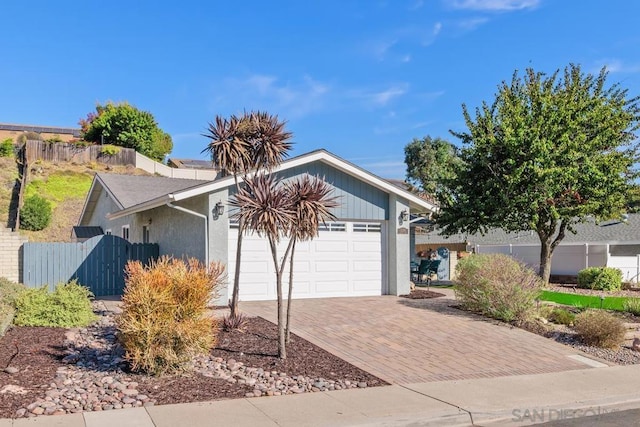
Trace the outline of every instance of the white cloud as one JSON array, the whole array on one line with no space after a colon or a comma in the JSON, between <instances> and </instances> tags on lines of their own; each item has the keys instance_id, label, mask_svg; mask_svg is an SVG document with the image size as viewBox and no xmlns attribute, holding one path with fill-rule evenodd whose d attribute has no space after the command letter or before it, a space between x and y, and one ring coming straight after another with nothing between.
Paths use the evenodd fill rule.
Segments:
<instances>
[{"instance_id":1,"label":"white cloud","mask_svg":"<svg viewBox=\"0 0 640 427\"><path fill-rule=\"evenodd\" d=\"M407 54L402 57L401 62L406 63L410 62L412 58L413 57L409 54Z\"/></svg>"},{"instance_id":2,"label":"white cloud","mask_svg":"<svg viewBox=\"0 0 640 427\"><path fill-rule=\"evenodd\" d=\"M448 2L453 8L460 9L478 10L487 11L510 11L528 9L534 9L539 5L541 0L453 0Z\"/></svg>"},{"instance_id":3,"label":"white cloud","mask_svg":"<svg viewBox=\"0 0 640 427\"><path fill-rule=\"evenodd\" d=\"M440 22L436 22L433 27L433 35L436 36L439 34L442 29L442 23Z\"/></svg>"},{"instance_id":4,"label":"white cloud","mask_svg":"<svg viewBox=\"0 0 640 427\"><path fill-rule=\"evenodd\" d=\"M231 78L224 80L220 85L215 87L216 93L215 104L221 104L239 110L267 109L271 112L291 118L304 116L313 111L319 109L330 90L329 85L317 81L309 76L305 76L299 81L282 81L275 76L259 74L253 74L243 79Z\"/></svg>"},{"instance_id":5,"label":"white cloud","mask_svg":"<svg viewBox=\"0 0 640 427\"><path fill-rule=\"evenodd\" d=\"M596 61L595 65L591 68L590 72L594 74L599 73L602 67L606 67L608 72L613 73L636 73L640 72L640 63L631 64L623 62L622 60L614 58L607 58Z\"/></svg>"},{"instance_id":6,"label":"white cloud","mask_svg":"<svg viewBox=\"0 0 640 427\"><path fill-rule=\"evenodd\" d=\"M479 17L477 18L473 18L469 19L461 20L456 23L457 27L465 31L471 31L488 22L490 19L483 17Z\"/></svg>"},{"instance_id":7,"label":"white cloud","mask_svg":"<svg viewBox=\"0 0 640 427\"><path fill-rule=\"evenodd\" d=\"M392 100L401 96L407 93L408 88L408 84L401 84L392 86L385 90L378 92L370 93L364 96L370 99L370 101L379 106L383 106L387 104Z\"/></svg>"}]
</instances>

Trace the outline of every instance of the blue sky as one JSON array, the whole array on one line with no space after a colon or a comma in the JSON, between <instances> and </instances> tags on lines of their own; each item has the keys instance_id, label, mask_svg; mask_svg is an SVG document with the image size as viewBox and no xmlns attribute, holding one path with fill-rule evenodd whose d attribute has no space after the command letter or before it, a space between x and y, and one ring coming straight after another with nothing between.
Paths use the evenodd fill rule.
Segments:
<instances>
[{"instance_id":1,"label":"blue sky","mask_svg":"<svg viewBox=\"0 0 640 427\"><path fill-rule=\"evenodd\" d=\"M294 156L322 147L385 178L403 178L405 173L403 148L413 137L440 136L458 143L448 130L465 130L460 104L475 108L484 100L491 101L501 80L509 80L514 71L529 67L549 73L572 62L595 74L605 64L610 70L609 82L619 82L634 95L640 95L640 2L633 0L422 0L227 1L71 1L5 1L0 7L2 13L0 122L72 127L100 102L125 101L154 114L161 128L172 135L174 143L173 157L206 158L201 152L208 141L201 135L216 115L228 115L254 109L266 110L287 120L295 141Z\"/></svg>"}]
</instances>

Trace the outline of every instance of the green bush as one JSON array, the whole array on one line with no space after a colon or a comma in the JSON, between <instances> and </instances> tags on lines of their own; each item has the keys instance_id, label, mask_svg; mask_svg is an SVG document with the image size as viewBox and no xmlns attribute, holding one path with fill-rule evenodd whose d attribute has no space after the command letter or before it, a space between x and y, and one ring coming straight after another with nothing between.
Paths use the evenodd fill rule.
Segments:
<instances>
[{"instance_id":1,"label":"green bush","mask_svg":"<svg viewBox=\"0 0 640 427\"><path fill-rule=\"evenodd\" d=\"M0 157L12 157L15 155L14 148L13 140L11 138L7 138L0 143Z\"/></svg>"},{"instance_id":2,"label":"green bush","mask_svg":"<svg viewBox=\"0 0 640 427\"><path fill-rule=\"evenodd\" d=\"M102 155L108 156L112 156L119 153L121 150L121 148L117 146L109 144L101 146L101 151L100 151Z\"/></svg>"},{"instance_id":3,"label":"green bush","mask_svg":"<svg viewBox=\"0 0 640 427\"><path fill-rule=\"evenodd\" d=\"M25 200L24 204L20 211L20 224L23 229L34 231L38 231L47 227L51 220L52 210L50 202L43 198L37 195L33 195Z\"/></svg>"},{"instance_id":4,"label":"green bush","mask_svg":"<svg viewBox=\"0 0 640 427\"><path fill-rule=\"evenodd\" d=\"M79 284L74 280L66 284L57 285L54 292L49 292L46 285L40 288L32 288L26 289L19 294L16 300L17 315L15 321L16 325L31 326L76 327L88 325L97 319L92 310L90 298L93 296L89 289Z\"/></svg>"},{"instance_id":5,"label":"green bush","mask_svg":"<svg viewBox=\"0 0 640 427\"><path fill-rule=\"evenodd\" d=\"M219 322L205 314L210 298L214 298L223 278L224 266L219 263L213 263L207 268L194 259L185 261L163 257L145 268L140 262L129 262L126 271L127 276L125 290L122 300L122 313L117 320L118 336L133 370L157 375L189 369L193 357L197 355L208 354L215 343Z\"/></svg>"},{"instance_id":6,"label":"green bush","mask_svg":"<svg viewBox=\"0 0 640 427\"><path fill-rule=\"evenodd\" d=\"M626 312L633 314L635 316L640 316L640 298L630 298L626 300L625 300L623 304L623 310Z\"/></svg>"},{"instance_id":7,"label":"green bush","mask_svg":"<svg viewBox=\"0 0 640 427\"><path fill-rule=\"evenodd\" d=\"M574 326L575 331L583 342L588 345L592 345L604 348L617 348L623 343L626 330L622 321L613 315L603 310L588 310L581 313L576 316Z\"/></svg>"},{"instance_id":8,"label":"green bush","mask_svg":"<svg viewBox=\"0 0 640 427\"><path fill-rule=\"evenodd\" d=\"M578 287L588 289L610 291L616 291L621 289L622 285L622 273L619 269L610 267L589 267L578 272Z\"/></svg>"},{"instance_id":9,"label":"green bush","mask_svg":"<svg viewBox=\"0 0 640 427\"><path fill-rule=\"evenodd\" d=\"M557 324L561 324L565 325L570 326L574 324L576 315L570 311L565 309L559 308L554 308L547 317L549 321Z\"/></svg>"},{"instance_id":10,"label":"green bush","mask_svg":"<svg viewBox=\"0 0 640 427\"><path fill-rule=\"evenodd\" d=\"M498 254L478 254L466 257L460 260L457 266L457 279L454 286L456 297L465 309L477 312L489 317L509 322L513 321L524 322L532 318L535 313L536 299L542 287L542 280L530 269L510 256Z\"/></svg>"},{"instance_id":11,"label":"green bush","mask_svg":"<svg viewBox=\"0 0 640 427\"><path fill-rule=\"evenodd\" d=\"M15 312L15 301L19 292L25 289L24 286L11 281L3 277L0 277L0 336L2 336L10 325L12 323Z\"/></svg>"}]
</instances>

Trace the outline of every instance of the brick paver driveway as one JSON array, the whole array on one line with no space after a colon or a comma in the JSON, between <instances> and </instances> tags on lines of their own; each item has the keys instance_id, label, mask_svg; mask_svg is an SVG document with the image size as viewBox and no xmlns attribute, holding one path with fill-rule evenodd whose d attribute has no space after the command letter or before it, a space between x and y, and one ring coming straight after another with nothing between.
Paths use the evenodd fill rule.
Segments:
<instances>
[{"instance_id":1,"label":"brick paver driveway","mask_svg":"<svg viewBox=\"0 0 640 427\"><path fill-rule=\"evenodd\" d=\"M423 300L412 300L390 296L376 297L312 299L294 300L291 325L293 332L353 364L389 382L399 384L544 373L589 368L586 364L568 357L579 352L548 339L449 307L453 300L446 298ZM276 323L276 305L274 301L263 302L243 302L240 307L243 312L263 317Z\"/></svg>"}]
</instances>

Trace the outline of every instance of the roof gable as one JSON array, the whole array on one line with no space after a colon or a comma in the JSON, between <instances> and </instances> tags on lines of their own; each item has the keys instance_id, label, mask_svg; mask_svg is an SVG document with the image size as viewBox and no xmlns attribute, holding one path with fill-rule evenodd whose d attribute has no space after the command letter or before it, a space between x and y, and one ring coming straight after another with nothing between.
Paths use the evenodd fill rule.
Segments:
<instances>
[{"instance_id":1,"label":"roof gable","mask_svg":"<svg viewBox=\"0 0 640 427\"><path fill-rule=\"evenodd\" d=\"M310 164L314 162L322 162L362 181L388 194L394 194L407 200L413 210L424 212L432 212L437 209L433 204L408 191L404 190L369 172L324 150L317 150L285 161L272 171L277 174L301 166ZM167 191L153 198L146 198L146 200L138 200L137 204L124 206L120 211L110 214L109 218L113 219L160 206L168 202L184 200L203 194L233 186L234 182L233 176L219 178L213 181L201 182L201 184L182 189L178 188ZM129 189L122 189L122 193L136 192L135 183L132 181L126 184ZM153 179L161 179L156 177L147 177ZM172 180L172 178L163 178L167 180ZM198 181L188 181L193 183ZM154 194L162 193L161 191Z\"/></svg>"}]
</instances>

